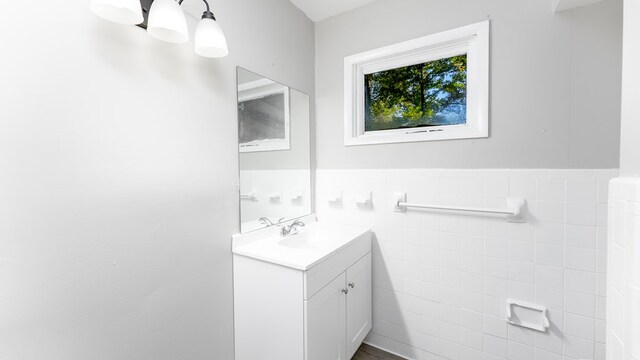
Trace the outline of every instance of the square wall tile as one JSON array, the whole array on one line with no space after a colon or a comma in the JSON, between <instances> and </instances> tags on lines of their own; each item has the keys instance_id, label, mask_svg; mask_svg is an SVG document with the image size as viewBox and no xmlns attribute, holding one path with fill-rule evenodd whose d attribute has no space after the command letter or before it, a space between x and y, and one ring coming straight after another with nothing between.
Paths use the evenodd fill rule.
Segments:
<instances>
[{"instance_id":1,"label":"square wall tile","mask_svg":"<svg viewBox=\"0 0 640 360\"><path fill-rule=\"evenodd\" d=\"M565 239L565 245L568 246L581 248L596 249L596 240L597 228L593 226L579 225L575 225L569 224L565 226L565 231L564 235Z\"/></svg>"},{"instance_id":2,"label":"square wall tile","mask_svg":"<svg viewBox=\"0 0 640 360\"><path fill-rule=\"evenodd\" d=\"M555 246L543 244L536 244L536 264L541 265L547 265L551 266L564 267L564 254L565 248L561 246Z\"/></svg>"},{"instance_id":3,"label":"square wall tile","mask_svg":"<svg viewBox=\"0 0 640 360\"><path fill-rule=\"evenodd\" d=\"M591 272L568 269L565 269L564 273L565 279L565 289L567 290L589 294L596 295L596 272Z\"/></svg>"},{"instance_id":4,"label":"square wall tile","mask_svg":"<svg viewBox=\"0 0 640 360\"><path fill-rule=\"evenodd\" d=\"M531 346L512 341L508 341L508 348L507 359L512 360L534 360L534 348Z\"/></svg>"},{"instance_id":5,"label":"square wall tile","mask_svg":"<svg viewBox=\"0 0 640 360\"><path fill-rule=\"evenodd\" d=\"M544 306L551 310L558 311L564 311L564 291L561 289L545 287L537 286L536 289L536 303L540 305Z\"/></svg>"},{"instance_id":6,"label":"square wall tile","mask_svg":"<svg viewBox=\"0 0 640 360\"><path fill-rule=\"evenodd\" d=\"M519 262L515 261L510 261L508 268L509 276L509 280L513 280L530 284L535 284L535 265L532 263Z\"/></svg>"},{"instance_id":7,"label":"square wall tile","mask_svg":"<svg viewBox=\"0 0 640 360\"><path fill-rule=\"evenodd\" d=\"M573 359L594 359L595 343L592 341L567 335L564 339L564 355L569 357Z\"/></svg>"},{"instance_id":8,"label":"square wall tile","mask_svg":"<svg viewBox=\"0 0 640 360\"><path fill-rule=\"evenodd\" d=\"M483 344L484 350L487 354L496 356L500 358L506 358L507 354L507 341L506 339L485 334L483 338Z\"/></svg>"},{"instance_id":9,"label":"square wall tile","mask_svg":"<svg viewBox=\"0 0 640 360\"><path fill-rule=\"evenodd\" d=\"M566 202L566 220L567 224L597 226L597 203L572 202Z\"/></svg>"},{"instance_id":10,"label":"square wall tile","mask_svg":"<svg viewBox=\"0 0 640 360\"><path fill-rule=\"evenodd\" d=\"M550 266L536 265L535 269L536 273L536 285L547 287L554 288L564 289L564 276L562 267L556 267Z\"/></svg>"},{"instance_id":11,"label":"square wall tile","mask_svg":"<svg viewBox=\"0 0 640 360\"><path fill-rule=\"evenodd\" d=\"M594 318L568 313L564 313L564 330L566 335L569 335L582 338L591 341L595 340L595 327L596 321Z\"/></svg>"},{"instance_id":12,"label":"square wall tile","mask_svg":"<svg viewBox=\"0 0 640 360\"><path fill-rule=\"evenodd\" d=\"M591 318L595 317L596 297L593 295L586 294L569 291L565 291L564 298L564 311L569 313L586 316Z\"/></svg>"},{"instance_id":13,"label":"square wall tile","mask_svg":"<svg viewBox=\"0 0 640 360\"><path fill-rule=\"evenodd\" d=\"M543 179L537 181L537 200L548 201L565 201L565 179Z\"/></svg>"},{"instance_id":14,"label":"square wall tile","mask_svg":"<svg viewBox=\"0 0 640 360\"><path fill-rule=\"evenodd\" d=\"M485 181L485 197L500 198L506 198L508 194L509 188L509 183L508 179L504 178L487 178Z\"/></svg>"},{"instance_id":15,"label":"square wall tile","mask_svg":"<svg viewBox=\"0 0 640 360\"><path fill-rule=\"evenodd\" d=\"M514 241L510 241L509 246L509 259L516 261L534 263L536 257L535 248L535 244L531 242Z\"/></svg>"},{"instance_id":16,"label":"square wall tile","mask_svg":"<svg viewBox=\"0 0 640 360\"><path fill-rule=\"evenodd\" d=\"M535 227L535 242L540 243L561 246L565 245L565 224L561 223L552 223L538 222Z\"/></svg>"},{"instance_id":17,"label":"square wall tile","mask_svg":"<svg viewBox=\"0 0 640 360\"><path fill-rule=\"evenodd\" d=\"M571 247L565 247L565 267L568 269L580 270L590 272L596 272L596 250L592 249L577 248Z\"/></svg>"},{"instance_id":18,"label":"square wall tile","mask_svg":"<svg viewBox=\"0 0 640 360\"><path fill-rule=\"evenodd\" d=\"M596 180L592 179L568 179L566 183L566 201L571 202L597 202L598 189L598 185Z\"/></svg>"},{"instance_id":19,"label":"square wall tile","mask_svg":"<svg viewBox=\"0 0 640 360\"><path fill-rule=\"evenodd\" d=\"M565 203L558 201L538 201L533 204L531 211L536 221L542 222L546 222L563 223L565 220ZM595 220L595 203L594 205L594 222Z\"/></svg>"}]
</instances>

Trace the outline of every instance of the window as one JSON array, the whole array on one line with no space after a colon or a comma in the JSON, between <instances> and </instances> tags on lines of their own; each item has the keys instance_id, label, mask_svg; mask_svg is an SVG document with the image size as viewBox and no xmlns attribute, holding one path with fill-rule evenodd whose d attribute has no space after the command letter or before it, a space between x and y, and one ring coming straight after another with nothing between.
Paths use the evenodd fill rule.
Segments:
<instances>
[{"instance_id":1,"label":"window","mask_svg":"<svg viewBox=\"0 0 640 360\"><path fill-rule=\"evenodd\" d=\"M488 137L489 53L489 23L488 21L402 43L345 58L345 145L357 145Z\"/></svg>"},{"instance_id":2,"label":"window","mask_svg":"<svg viewBox=\"0 0 640 360\"><path fill-rule=\"evenodd\" d=\"M467 60L467 54L456 56L410 66L393 69L365 75L365 131L374 131L394 129L452 125L466 125Z\"/></svg>"}]
</instances>

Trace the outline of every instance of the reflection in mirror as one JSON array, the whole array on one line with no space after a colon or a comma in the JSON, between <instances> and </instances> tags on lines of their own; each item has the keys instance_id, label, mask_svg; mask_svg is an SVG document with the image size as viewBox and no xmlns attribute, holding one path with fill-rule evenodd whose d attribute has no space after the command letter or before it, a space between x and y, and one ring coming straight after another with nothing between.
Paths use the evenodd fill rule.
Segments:
<instances>
[{"instance_id":1,"label":"reflection in mirror","mask_svg":"<svg viewBox=\"0 0 640 360\"><path fill-rule=\"evenodd\" d=\"M308 95L238 67L238 111L239 135L241 232L245 233L265 227L270 223L276 223L281 219L288 220L311 214L310 127L310 101Z\"/></svg>"}]
</instances>

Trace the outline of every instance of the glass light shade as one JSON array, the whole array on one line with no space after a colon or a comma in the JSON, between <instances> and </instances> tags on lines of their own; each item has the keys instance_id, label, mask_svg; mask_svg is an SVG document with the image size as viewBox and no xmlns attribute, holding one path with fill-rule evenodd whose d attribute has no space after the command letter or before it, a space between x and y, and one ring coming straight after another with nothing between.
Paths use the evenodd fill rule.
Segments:
<instances>
[{"instance_id":1,"label":"glass light shade","mask_svg":"<svg viewBox=\"0 0 640 360\"><path fill-rule=\"evenodd\" d=\"M139 0L90 0L90 9L97 15L107 20L117 23L127 25L135 25L140 24L144 21L141 4Z\"/></svg>"},{"instance_id":2,"label":"glass light shade","mask_svg":"<svg viewBox=\"0 0 640 360\"><path fill-rule=\"evenodd\" d=\"M189 39L188 30L185 15L180 5L174 0L155 0L152 5L149 14L147 31L153 37L166 42L175 43L186 43Z\"/></svg>"},{"instance_id":3,"label":"glass light shade","mask_svg":"<svg viewBox=\"0 0 640 360\"><path fill-rule=\"evenodd\" d=\"M221 27L215 20L207 18L203 18L199 23L197 27L194 40L195 44L195 51L198 55L211 58L218 58L227 56L229 53L226 39Z\"/></svg>"}]
</instances>

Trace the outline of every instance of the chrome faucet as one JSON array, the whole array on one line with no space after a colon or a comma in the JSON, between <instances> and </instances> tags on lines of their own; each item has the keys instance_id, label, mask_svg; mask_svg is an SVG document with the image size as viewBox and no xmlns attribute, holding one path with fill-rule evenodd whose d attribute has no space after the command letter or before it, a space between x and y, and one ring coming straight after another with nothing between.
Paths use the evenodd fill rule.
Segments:
<instances>
[{"instance_id":1,"label":"chrome faucet","mask_svg":"<svg viewBox=\"0 0 640 360\"><path fill-rule=\"evenodd\" d=\"M284 237L295 234L298 232L298 228L300 227L304 227L305 225L302 221L298 220L295 220L295 221L288 225L283 225L280 229L280 234L283 238Z\"/></svg>"}]
</instances>

